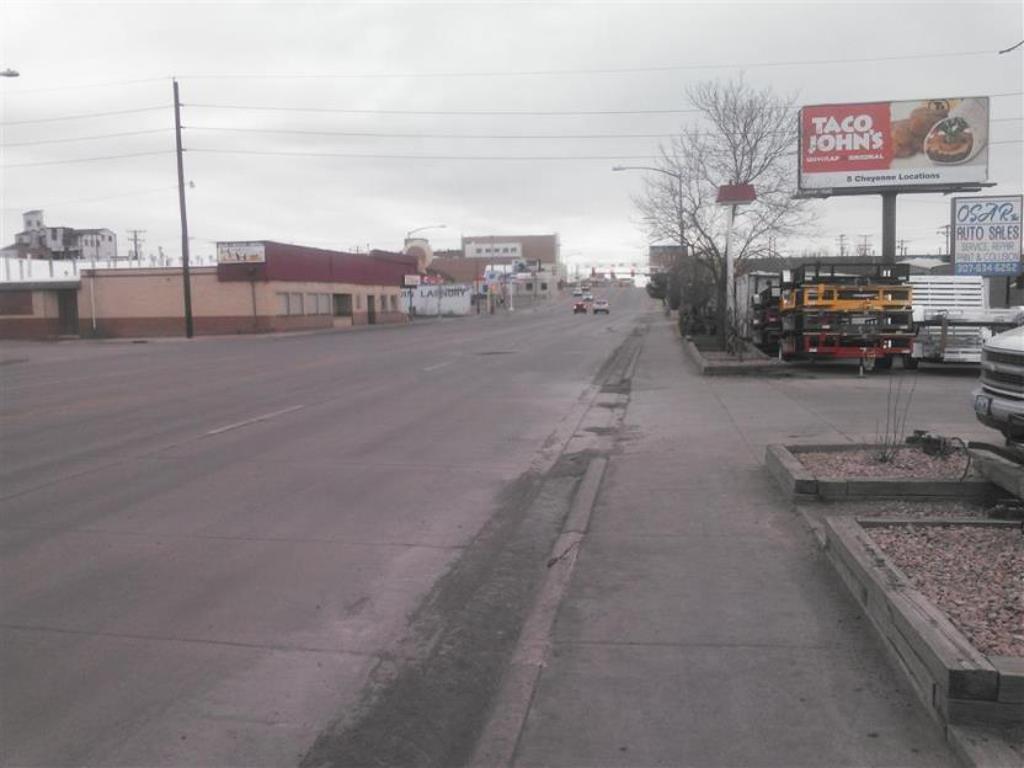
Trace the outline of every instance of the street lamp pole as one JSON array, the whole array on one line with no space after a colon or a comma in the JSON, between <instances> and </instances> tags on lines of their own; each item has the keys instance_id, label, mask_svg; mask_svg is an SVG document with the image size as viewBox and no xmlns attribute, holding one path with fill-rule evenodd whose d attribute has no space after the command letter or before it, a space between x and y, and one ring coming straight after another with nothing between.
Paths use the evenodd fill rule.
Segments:
<instances>
[{"instance_id":1,"label":"street lamp pole","mask_svg":"<svg viewBox=\"0 0 1024 768\"><path fill-rule=\"evenodd\" d=\"M620 172L618 171L639 170L660 173L675 179L677 184L677 189L678 199L676 207L678 235L678 240L681 256L686 256L685 227L683 205L683 178L681 173L676 172L665 169L652 166L623 166L617 165L612 167L612 171Z\"/></svg>"},{"instance_id":2,"label":"street lamp pole","mask_svg":"<svg viewBox=\"0 0 1024 768\"><path fill-rule=\"evenodd\" d=\"M438 228L446 228L447 224L443 224L428 225L420 227L407 231L404 245L408 245L414 233L426 230ZM409 317L413 318L414 306L413 295L414 287L409 287ZM439 288L438 301L439 308L438 313L440 316L440 289ZM424 270L426 267L426 263L424 260Z\"/></svg>"},{"instance_id":3,"label":"street lamp pole","mask_svg":"<svg viewBox=\"0 0 1024 768\"><path fill-rule=\"evenodd\" d=\"M437 224L433 225L429 225L416 228L411 230L407 232L406 237L406 241L408 241L414 233L430 229L442 228L446 228L448 226L445 224Z\"/></svg>"}]
</instances>

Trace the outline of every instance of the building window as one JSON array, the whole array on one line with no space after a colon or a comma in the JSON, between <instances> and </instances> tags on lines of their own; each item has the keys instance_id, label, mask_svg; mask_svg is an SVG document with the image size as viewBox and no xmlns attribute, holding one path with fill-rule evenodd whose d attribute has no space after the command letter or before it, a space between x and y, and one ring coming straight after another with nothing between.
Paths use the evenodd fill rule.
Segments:
<instances>
[{"instance_id":1,"label":"building window","mask_svg":"<svg viewBox=\"0 0 1024 768\"><path fill-rule=\"evenodd\" d=\"M356 310L362 310L362 294L355 294L355 306Z\"/></svg>"},{"instance_id":2,"label":"building window","mask_svg":"<svg viewBox=\"0 0 1024 768\"><path fill-rule=\"evenodd\" d=\"M319 295L319 314L326 315L330 315L332 312L332 295L325 293Z\"/></svg>"},{"instance_id":3,"label":"building window","mask_svg":"<svg viewBox=\"0 0 1024 768\"><path fill-rule=\"evenodd\" d=\"M534 287L532 282L528 282L527 284L526 282L526 290L529 291L533 291L533 287Z\"/></svg>"},{"instance_id":4,"label":"building window","mask_svg":"<svg viewBox=\"0 0 1024 768\"><path fill-rule=\"evenodd\" d=\"M390 306L392 312L397 311L398 305L397 296L391 294L390 299Z\"/></svg>"},{"instance_id":5,"label":"building window","mask_svg":"<svg viewBox=\"0 0 1024 768\"><path fill-rule=\"evenodd\" d=\"M545 281L540 284L540 290L543 291L547 291L548 289L548 285Z\"/></svg>"},{"instance_id":6,"label":"building window","mask_svg":"<svg viewBox=\"0 0 1024 768\"><path fill-rule=\"evenodd\" d=\"M303 294L301 293L291 293L289 296L289 315L301 315L304 313Z\"/></svg>"},{"instance_id":7,"label":"building window","mask_svg":"<svg viewBox=\"0 0 1024 768\"><path fill-rule=\"evenodd\" d=\"M278 315L285 316L289 314L289 293L279 292L277 293L278 305Z\"/></svg>"}]
</instances>

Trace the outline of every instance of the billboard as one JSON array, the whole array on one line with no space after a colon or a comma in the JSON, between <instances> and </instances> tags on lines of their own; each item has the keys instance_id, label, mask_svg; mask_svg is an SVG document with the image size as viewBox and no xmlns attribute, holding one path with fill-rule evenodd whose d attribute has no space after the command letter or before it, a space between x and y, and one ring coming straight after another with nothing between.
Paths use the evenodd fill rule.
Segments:
<instances>
[{"instance_id":1,"label":"billboard","mask_svg":"<svg viewBox=\"0 0 1024 768\"><path fill-rule=\"evenodd\" d=\"M880 188L981 184L988 179L989 104L987 96L907 101L820 105L801 108L799 122L799 187L801 191L838 190L850 193L875 191Z\"/></svg>"},{"instance_id":2,"label":"billboard","mask_svg":"<svg viewBox=\"0 0 1024 768\"><path fill-rule=\"evenodd\" d=\"M975 275L998 276L1017 275L1023 271L1021 259L1022 227L1022 195L1008 196L960 197L952 199L951 246L956 275Z\"/></svg>"},{"instance_id":3,"label":"billboard","mask_svg":"<svg viewBox=\"0 0 1024 768\"><path fill-rule=\"evenodd\" d=\"M246 263L265 263L265 248L262 242L217 242L217 264Z\"/></svg>"}]
</instances>

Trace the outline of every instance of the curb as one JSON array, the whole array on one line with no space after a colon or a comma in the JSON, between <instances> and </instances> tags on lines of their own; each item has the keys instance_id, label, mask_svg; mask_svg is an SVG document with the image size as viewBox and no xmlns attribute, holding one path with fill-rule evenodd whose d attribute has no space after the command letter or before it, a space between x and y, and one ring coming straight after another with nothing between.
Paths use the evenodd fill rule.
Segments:
<instances>
[{"instance_id":1,"label":"curb","mask_svg":"<svg viewBox=\"0 0 1024 768\"><path fill-rule=\"evenodd\" d=\"M949 726L946 730L947 741L957 758L968 768L1019 768L1024 762L1024 755L1011 747L1005 734L997 730L966 726ZM1024 745L1024 732L1009 737L1018 739L1019 743Z\"/></svg>"},{"instance_id":2,"label":"curb","mask_svg":"<svg viewBox=\"0 0 1024 768\"><path fill-rule=\"evenodd\" d=\"M870 538L864 528L886 522L827 516L823 522L825 555L877 632L888 654L931 717L942 726L947 740L962 761L971 766L996 765L988 757L1013 757L1012 749L995 734L982 741L971 738L974 728L995 728L1024 725L1024 669L1020 659L989 658L977 651L949 619L919 592ZM990 521L998 527L1007 521ZM931 524L949 524L944 519Z\"/></svg>"},{"instance_id":3,"label":"curb","mask_svg":"<svg viewBox=\"0 0 1024 768\"><path fill-rule=\"evenodd\" d=\"M607 465L607 457L599 456L591 460L573 498L570 509L548 561L548 571L538 591L534 604L523 625L511 663L502 682L491 713L478 741L469 765L481 768L497 768L512 764L532 701L535 689L550 649L549 637L560 605L571 580L580 548L588 527Z\"/></svg>"},{"instance_id":4,"label":"curb","mask_svg":"<svg viewBox=\"0 0 1024 768\"><path fill-rule=\"evenodd\" d=\"M765 465L784 493L794 500L813 498L828 500L841 500L883 498L935 498L962 499L986 501L1001 495L1000 489L987 479L972 479L958 480L903 478L861 478L827 479L817 477L798 460L797 454L804 452L842 451L869 448L873 446L852 443L840 445L793 445L771 444L766 447Z\"/></svg>"}]
</instances>

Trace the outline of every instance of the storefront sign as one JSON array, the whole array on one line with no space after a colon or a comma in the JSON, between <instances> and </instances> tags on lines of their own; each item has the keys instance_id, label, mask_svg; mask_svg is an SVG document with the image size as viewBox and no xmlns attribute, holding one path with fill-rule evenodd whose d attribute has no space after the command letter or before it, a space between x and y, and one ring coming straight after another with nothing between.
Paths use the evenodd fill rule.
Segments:
<instances>
[{"instance_id":1,"label":"storefront sign","mask_svg":"<svg viewBox=\"0 0 1024 768\"><path fill-rule=\"evenodd\" d=\"M265 245L260 242L225 242L217 244L217 264L244 263L265 263Z\"/></svg>"},{"instance_id":2,"label":"storefront sign","mask_svg":"<svg viewBox=\"0 0 1024 768\"><path fill-rule=\"evenodd\" d=\"M869 192L882 188L978 184L988 180L989 105L986 97L808 106L800 109L800 138L799 185L800 190L855 190Z\"/></svg>"},{"instance_id":3,"label":"storefront sign","mask_svg":"<svg viewBox=\"0 0 1024 768\"><path fill-rule=\"evenodd\" d=\"M1022 273L1022 195L1009 196L961 197L952 199L951 246L956 275L1016 275Z\"/></svg>"}]
</instances>

